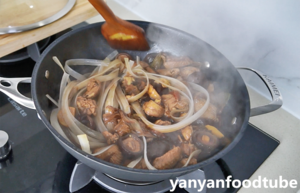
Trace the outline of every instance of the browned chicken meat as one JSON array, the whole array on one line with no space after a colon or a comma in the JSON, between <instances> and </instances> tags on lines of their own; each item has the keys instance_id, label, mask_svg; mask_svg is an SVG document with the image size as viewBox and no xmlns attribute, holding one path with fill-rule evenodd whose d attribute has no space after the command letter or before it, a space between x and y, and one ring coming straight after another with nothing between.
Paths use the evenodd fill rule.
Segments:
<instances>
[{"instance_id":1,"label":"browned chicken meat","mask_svg":"<svg viewBox=\"0 0 300 193\"><path fill-rule=\"evenodd\" d=\"M108 145L116 143L119 138L119 135L117 133L113 134L112 135L109 131L105 131L101 133L103 134L103 135L107 141L107 144L110 144Z\"/></svg>"},{"instance_id":2,"label":"browned chicken meat","mask_svg":"<svg viewBox=\"0 0 300 193\"><path fill-rule=\"evenodd\" d=\"M148 90L148 92L147 92L150 98L154 100L157 104L160 104L161 102L161 97L150 83Z\"/></svg>"},{"instance_id":3,"label":"browned chicken meat","mask_svg":"<svg viewBox=\"0 0 300 193\"><path fill-rule=\"evenodd\" d=\"M81 96L80 95L77 99L76 103L78 108L82 114L90 115L94 115L95 117L96 113L96 101L94 100L85 98Z\"/></svg>"},{"instance_id":4,"label":"browned chicken meat","mask_svg":"<svg viewBox=\"0 0 300 193\"><path fill-rule=\"evenodd\" d=\"M149 101L144 103L143 105L143 109L145 113L149 116L156 117L162 117L164 113L164 108L160 105L151 100Z\"/></svg>"},{"instance_id":5,"label":"browned chicken meat","mask_svg":"<svg viewBox=\"0 0 300 193\"><path fill-rule=\"evenodd\" d=\"M220 121L219 120L217 116L217 109L215 105L214 107L214 105L210 103L207 109L203 115L200 117L206 119L210 119L216 122ZM198 97L194 97L194 105L195 111L197 111L203 107L206 101L205 99Z\"/></svg>"},{"instance_id":6,"label":"browned chicken meat","mask_svg":"<svg viewBox=\"0 0 300 193\"><path fill-rule=\"evenodd\" d=\"M123 156L117 145L112 145L110 148L101 154L96 156L97 157L103 160L110 162L114 164L116 164L120 165L122 161L123 157ZM95 153L101 150L101 148L97 149L93 152Z\"/></svg>"},{"instance_id":7,"label":"browned chicken meat","mask_svg":"<svg viewBox=\"0 0 300 193\"><path fill-rule=\"evenodd\" d=\"M175 147L163 155L159 157L154 159L153 164L153 166L157 169L168 169L173 168L176 164L181 158L181 151L180 147Z\"/></svg>"},{"instance_id":8,"label":"browned chicken meat","mask_svg":"<svg viewBox=\"0 0 300 193\"><path fill-rule=\"evenodd\" d=\"M180 71L180 69L178 68L174 68L170 69L157 69L157 72L162 75L173 77L177 77L179 75Z\"/></svg>"},{"instance_id":9,"label":"browned chicken meat","mask_svg":"<svg viewBox=\"0 0 300 193\"><path fill-rule=\"evenodd\" d=\"M185 140L185 141L189 141L193 132L193 129L191 125L187 126L185 128L181 129L181 133L182 135Z\"/></svg>"},{"instance_id":10,"label":"browned chicken meat","mask_svg":"<svg viewBox=\"0 0 300 193\"><path fill-rule=\"evenodd\" d=\"M116 59L118 59L122 61L124 64L125 62L125 58L128 58L128 60L131 60L132 58L129 54L125 53L119 53L116 57Z\"/></svg>"},{"instance_id":11,"label":"browned chicken meat","mask_svg":"<svg viewBox=\"0 0 300 193\"><path fill-rule=\"evenodd\" d=\"M155 70L152 69L149 65L149 64L143 61L140 61L139 63L147 72L152 73L156 73Z\"/></svg>"},{"instance_id":12,"label":"browned chicken meat","mask_svg":"<svg viewBox=\"0 0 300 193\"><path fill-rule=\"evenodd\" d=\"M200 71L199 68L198 68L191 66L186 66L188 67L181 68L180 71L180 76L184 79L188 79L189 76L195 72L199 72Z\"/></svg>"},{"instance_id":13,"label":"browned chicken meat","mask_svg":"<svg viewBox=\"0 0 300 193\"><path fill-rule=\"evenodd\" d=\"M166 111L170 112L176 105L178 101L173 94L164 94L166 95L162 95L163 105L164 103L165 109Z\"/></svg>"},{"instance_id":14,"label":"browned chicken meat","mask_svg":"<svg viewBox=\"0 0 300 193\"><path fill-rule=\"evenodd\" d=\"M182 143L181 142L180 147L182 151L182 153L184 157L188 157L192 152L196 150L196 149L195 145L188 143Z\"/></svg>"},{"instance_id":15,"label":"browned chicken meat","mask_svg":"<svg viewBox=\"0 0 300 193\"><path fill-rule=\"evenodd\" d=\"M137 169L148 169L145 162L144 158L142 159L141 160L134 168Z\"/></svg>"},{"instance_id":16,"label":"browned chicken meat","mask_svg":"<svg viewBox=\"0 0 300 193\"><path fill-rule=\"evenodd\" d=\"M160 119L156 121L155 124L160 125L171 125L171 122L169 121L164 121Z\"/></svg>"},{"instance_id":17,"label":"browned chicken meat","mask_svg":"<svg viewBox=\"0 0 300 193\"><path fill-rule=\"evenodd\" d=\"M91 99L91 98L95 98L98 94L101 88L101 86L100 81L99 81L95 79L91 79L88 83L86 89L86 93L85 91L84 97Z\"/></svg>"},{"instance_id":18,"label":"browned chicken meat","mask_svg":"<svg viewBox=\"0 0 300 193\"><path fill-rule=\"evenodd\" d=\"M129 126L122 120L124 119L121 119L118 124L114 127L114 132L118 133L119 136L123 136L131 132L131 130Z\"/></svg>"},{"instance_id":19,"label":"browned chicken meat","mask_svg":"<svg viewBox=\"0 0 300 193\"><path fill-rule=\"evenodd\" d=\"M64 120L62 109L61 111L60 109L57 115L58 120L60 124L66 127L68 127L67 123L65 122L65 118ZM69 109L72 115L75 116L75 108L73 107L69 107Z\"/></svg>"},{"instance_id":20,"label":"browned chicken meat","mask_svg":"<svg viewBox=\"0 0 300 193\"><path fill-rule=\"evenodd\" d=\"M172 68L176 68L186 66L192 64L193 62L190 58L186 57L181 57L175 56L164 54L162 54L162 58L164 67L168 69Z\"/></svg>"},{"instance_id":21,"label":"browned chicken meat","mask_svg":"<svg viewBox=\"0 0 300 193\"><path fill-rule=\"evenodd\" d=\"M176 168L180 168L184 166L188 160L188 158L183 158L183 159L179 161L175 167ZM195 158L191 158L191 159L188 164L188 166L197 164L197 159Z\"/></svg>"}]
</instances>

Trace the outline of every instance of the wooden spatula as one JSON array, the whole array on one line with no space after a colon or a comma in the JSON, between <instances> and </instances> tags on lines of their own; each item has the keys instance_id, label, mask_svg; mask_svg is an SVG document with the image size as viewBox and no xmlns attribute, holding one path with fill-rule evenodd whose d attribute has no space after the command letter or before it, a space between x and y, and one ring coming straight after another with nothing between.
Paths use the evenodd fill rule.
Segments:
<instances>
[{"instance_id":1,"label":"wooden spatula","mask_svg":"<svg viewBox=\"0 0 300 193\"><path fill-rule=\"evenodd\" d=\"M148 43L145 37L145 34L143 29L129 22L123 20L114 15L114 14L111 10L106 4L103 0L88 0L94 7L102 16L106 21L102 26L101 30L102 34L105 38L111 47L115 49L134 50L138 50L142 51L150 49Z\"/></svg>"}]
</instances>

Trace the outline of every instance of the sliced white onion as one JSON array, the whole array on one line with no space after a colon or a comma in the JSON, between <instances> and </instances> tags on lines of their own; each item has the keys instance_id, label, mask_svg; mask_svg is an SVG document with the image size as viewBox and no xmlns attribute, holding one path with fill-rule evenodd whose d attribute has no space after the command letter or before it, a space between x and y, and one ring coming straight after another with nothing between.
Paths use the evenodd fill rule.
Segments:
<instances>
[{"instance_id":1,"label":"sliced white onion","mask_svg":"<svg viewBox=\"0 0 300 193\"><path fill-rule=\"evenodd\" d=\"M198 156L201 152L201 150L199 149L197 150L196 150L190 154L189 158L188 159L184 165L185 166L181 166L184 167L188 166L189 163L192 158Z\"/></svg>"},{"instance_id":2,"label":"sliced white onion","mask_svg":"<svg viewBox=\"0 0 300 193\"><path fill-rule=\"evenodd\" d=\"M101 73L97 73L97 74L88 78L81 82L76 85L76 89L79 90L87 86L88 82L92 79L96 79L100 82L108 81L113 79L117 77L118 77L119 70L117 69L115 69L115 70L111 72L111 73L107 75L103 75L103 77Z\"/></svg>"},{"instance_id":3,"label":"sliced white onion","mask_svg":"<svg viewBox=\"0 0 300 193\"><path fill-rule=\"evenodd\" d=\"M107 87L103 93L101 93L100 98L98 101L97 107L96 118L95 120L96 122L97 127L101 132L106 131L107 131L107 129L103 122L102 117L103 110L104 108L104 104L108 93L111 88L120 78L116 78L112 80L112 81Z\"/></svg>"},{"instance_id":4,"label":"sliced white onion","mask_svg":"<svg viewBox=\"0 0 300 193\"><path fill-rule=\"evenodd\" d=\"M139 157L136 159L130 162L127 166L127 167L132 168L133 168L141 161L142 157L141 155L140 157Z\"/></svg>"},{"instance_id":5,"label":"sliced white onion","mask_svg":"<svg viewBox=\"0 0 300 193\"><path fill-rule=\"evenodd\" d=\"M151 170L158 170L153 166L152 166L147 157L147 143L145 138L143 135L144 149L144 157L145 163L148 169Z\"/></svg>"},{"instance_id":6,"label":"sliced white onion","mask_svg":"<svg viewBox=\"0 0 300 193\"><path fill-rule=\"evenodd\" d=\"M70 94L72 90L75 86L78 83L74 81L71 81L66 87L63 95L62 102L62 106L61 108L63 113L63 117L65 121L70 129L75 135L88 134L89 141L92 142L104 141L105 140L101 133L99 132L94 131L90 129L78 121L71 113L69 109L69 99L73 98L74 93L72 94ZM83 133L82 129L86 129L84 131Z\"/></svg>"},{"instance_id":7,"label":"sliced white onion","mask_svg":"<svg viewBox=\"0 0 300 193\"><path fill-rule=\"evenodd\" d=\"M109 90L108 95L105 102L105 103L104 107L105 106L104 110L105 108L105 113L111 112L110 111L110 110L106 108L109 106L111 106L115 108L118 108L118 104L116 98L116 93L115 91L117 86L117 82L115 82L111 87Z\"/></svg>"},{"instance_id":8,"label":"sliced white onion","mask_svg":"<svg viewBox=\"0 0 300 193\"><path fill-rule=\"evenodd\" d=\"M130 106L127 99L126 99L125 95L122 90L120 86L121 85L117 85L116 92L118 99L120 103L121 110L125 111L124 112L124 113L129 114L131 111Z\"/></svg>"},{"instance_id":9,"label":"sliced white onion","mask_svg":"<svg viewBox=\"0 0 300 193\"><path fill-rule=\"evenodd\" d=\"M102 149L97 152L96 152L93 154L91 155L95 156L99 155L103 153L110 148L113 144L108 146L102 148Z\"/></svg>"},{"instance_id":10,"label":"sliced white onion","mask_svg":"<svg viewBox=\"0 0 300 193\"><path fill-rule=\"evenodd\" d=\"M57 65L61 68L64 73L65 73L64 67L63 66L59 60L56 56L53 56L52 58Z\"/></svg>"},{"instance_id":11,"label":"sliced white onion","mask_svg":"<svg viewBox=\"0 0 300 193\"><path fill-rule=\"evenodd\" d=\"M118 55L118 51L116 50L113 51L113 52L109 54L106 58L107 59L111 61L112 60Z\"/></svg>"},{"instance_id":12,"label":"sliced white onion","mask_svg":"<svg viewBox=\"0 0 300 193\"><path fill-rule=\"evenodd\" d=\"M55 108L57 109L53 109L50 116L50 120L51 124L56 130L60 135L70 142L69 138L66 135L60 125L58 121L57 115L59 111L59 109Z\"/></svg>"},{"instance_id":13,"label":"sliced white onion","mask_svg":"<svg viewBox=\"0 0 300 193\"><path fill-rule=\"evenodd\" d=\"M63 94L63 92L66 86L69 81L69 74L68 74L64 72L64 73L61 80L60 89L59 96L59 100L58 102L60 108L61 106L61 102Z\"/></svg>"},{"instance_id":14,"label":"sliced white onion","mask_svg":"<svg viewBox=\"0 0 300 193\"><path fill-rule=\"evenodd\" d=\"M80 134L82 135L77 135L77 137L79 141L81 148L81 149L87 153L91 154L91 152L89 142L86 134Z\"/></svg>"}]
</instances>

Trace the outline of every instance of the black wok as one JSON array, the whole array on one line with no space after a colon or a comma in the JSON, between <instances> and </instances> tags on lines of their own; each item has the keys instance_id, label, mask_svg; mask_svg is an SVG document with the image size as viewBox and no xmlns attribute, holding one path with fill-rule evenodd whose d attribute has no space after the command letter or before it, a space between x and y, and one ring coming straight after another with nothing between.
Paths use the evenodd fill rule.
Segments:
<instances>
[{"instance_id":1,"label":"black wok","mask_svg":"<svg viewBox=\"0 0 300 193\"><path fill-rule=\"evenodd\" d=\"M216 80L216 86L231 94L230 98L222 113L220 130L231 140L230 144L213 156L195 165L177 169L149 171L147 170L133 169L109 163L89 155L66 140L50 125L49 118L51 111L55 106L44 96L48 94L57 100L58 99L60 83L63 72L52 60L52 56L57 56L62 63L69 59L79 58L102 59L114 50L109 46L100 32L100 28L103 23L99 23L87 26L70 32L57 39L45 50L35 67L32 77L32 93L34 105L29 99L22 98L15 92L16 88L9 89L1 85L1 90L21 104L25 104L28 107L36 109L41 119L59 143L71 154L81 162L94 169L120 179L135 181L157 181L174 178L193 171L215 161L224 155L234 147L241 138L247 126L250 115L250 104L248 92L245 83L236 69L224 56L210 45L199 39L182 31L162 25L145 22L131 21L145 30L151 48L148 52L134 51L124 51L134 56L138 55L143 59L147 53L162 51L169 52L175 55L182 56L188 56L196 61L208 61L210 66L205 73L205 78ZM256 115L269 112L278 109L282 103L280 94L275 85L264 75L259 75L264 80L275 100L269 105L251 111L251 115ZM5 79L1 78L0 82L8 82L14 87L20 81L30 81L30 79ZM49 78L45 77L45 71L49 71Z\"/></svg>"}]
</instances>

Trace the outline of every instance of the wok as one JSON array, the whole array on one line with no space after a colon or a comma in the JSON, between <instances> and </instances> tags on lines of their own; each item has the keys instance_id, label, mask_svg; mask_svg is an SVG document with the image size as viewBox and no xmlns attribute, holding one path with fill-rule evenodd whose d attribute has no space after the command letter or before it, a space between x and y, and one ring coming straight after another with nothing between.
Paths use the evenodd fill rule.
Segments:
<instances>
[{"instance_id":1,"label":"wok","mask_svg":"<svg viewBox=\"0 0 300 193\"><path fill-rule=\"evenodd\" d=\"M134 56L138 55L143 58L149 53L161 51L169 52L175 55L182 56L188 56L195 61L208 61L210 65L205 72L205 78L216 80L215 86L231 94L231 96L221 115L221 126L219 129L232 141L226 147L211 157L195 165L177 169L161 170L151 171L146 170L134 169L112 164L94 157L84 152L63 138L50 124L49 119L51 111L55 106L44 96L48 94L57 100L59 96L59 90L61 78L63 74L62 70L56 65L52 59L53 56L57 56L62 63L69 59L79 58L102 59L114 50L107 43L100 31L102 23L93 24L67 33L56 40L44 51L35 67L31 78L18 78L12 79L4 78L0 78L0 89L13 99L29 108L36 108L38 114L43 122L56 139L63 147L68 152L85 165L119 179L142 182L157 181L174 178L191 172L219 159L234 147L241 138L245 130L248 123L249 117L273 111L281 107L282 103L282 98L277 88L268 77L252 69L264 82L270 91L273 100L270 104L250 110L250 104L248 92L245 84L238 71L221 53L205 42L191 35L179 30L159 24L136 21L131 21L145 30L147 39L151 47L149 51L129 51L119 50L119 52L126 52ZM22 96L17 90L17 84L20 82L30 82L33 100ZM48 78L45 77L45 71L48 71ZM6 81L6 86L2 85Z\"/></svg>"}]
</instances>

